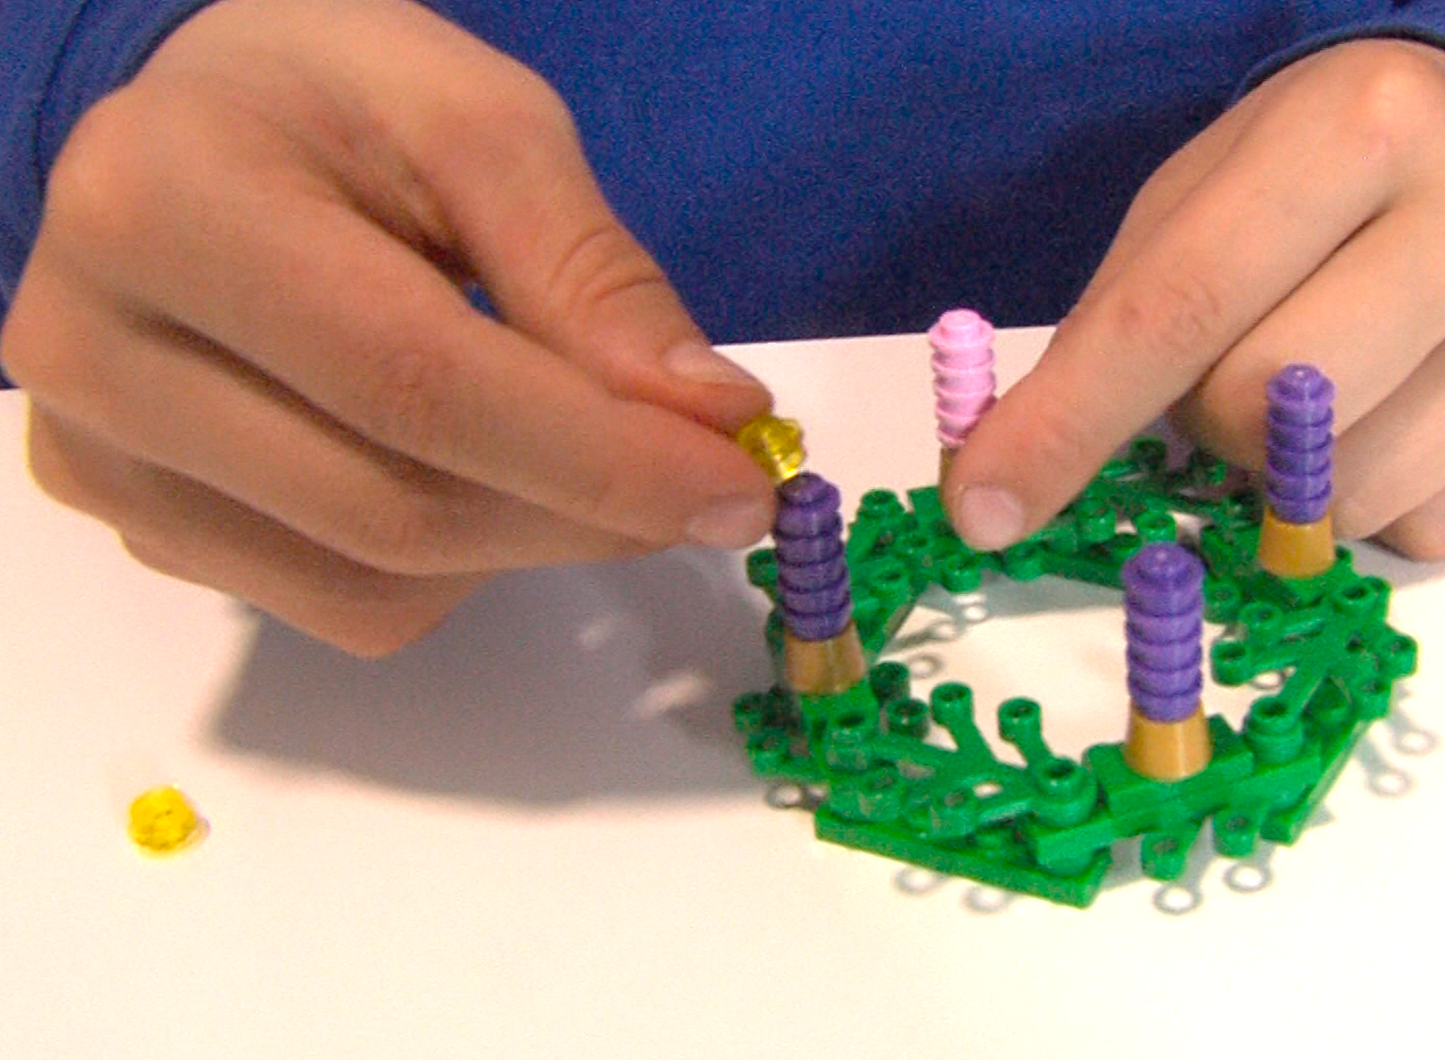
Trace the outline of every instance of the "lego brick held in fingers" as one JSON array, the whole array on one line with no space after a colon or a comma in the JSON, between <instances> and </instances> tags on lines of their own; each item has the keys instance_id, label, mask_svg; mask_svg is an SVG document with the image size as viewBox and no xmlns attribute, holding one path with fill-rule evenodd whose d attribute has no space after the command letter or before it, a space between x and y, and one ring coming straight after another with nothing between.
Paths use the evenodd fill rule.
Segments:
<instances>
[{"instance_id":1,"label":"lego brick held in fingers","mask_svg":"<svg viewBox=\"0 0 1445 1060\"><path fill-rule=\"evenodd\" d=\"M772 479L775 485L788 481L800 471L806 456L802 441L802 430L797 421L779 418L769 412L751 419L738 430L735 439Z\"/></svg>"}]
</instances>

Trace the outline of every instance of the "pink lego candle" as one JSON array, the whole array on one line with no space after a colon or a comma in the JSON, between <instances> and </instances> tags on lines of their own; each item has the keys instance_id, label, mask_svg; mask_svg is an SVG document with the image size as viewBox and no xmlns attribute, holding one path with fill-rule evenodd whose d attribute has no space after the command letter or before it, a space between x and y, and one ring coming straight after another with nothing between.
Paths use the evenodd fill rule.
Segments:
<instances>
[{"instance_id":1,"label":"pink lego candle","mask_svg":"<svg viewBox=\"0 0 1445 1060\"><path fill-rule=\"evenodd\" d=\"M932 361L939 441L945 450L957 449L982 416L995 402L994 353L992 347L994 328L973 310L957 309L945 313L927 334L933 350Z\"/></svg>"}]
</instances>

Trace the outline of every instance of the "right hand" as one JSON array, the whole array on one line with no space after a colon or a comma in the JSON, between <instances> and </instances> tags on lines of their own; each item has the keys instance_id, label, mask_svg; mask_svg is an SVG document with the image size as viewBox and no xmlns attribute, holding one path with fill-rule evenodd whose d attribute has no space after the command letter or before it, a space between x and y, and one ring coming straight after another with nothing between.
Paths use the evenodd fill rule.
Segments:
<instances>
[{"instance_id":1,"label":"right hand","mask_svg":"<svg viewBox=\"0 0 1445 1060\"><path fill-rule=\"evenodd\" d=\"M587 166L565 105L537 75L419 6L396 0L219 0L176 29L129 84L92 107L73 131L50 176L43 226L6 321L0 358L31 399L30 456L34 477L50 494L115 526L134 555L159 570L232 593L319 637L359 654L386 654L430 629L492 571L627 556L684 541L740 548L768 530L771 484L727 434L769 404L762 386L713 352L657 266L610 213ZM476 312L464 293L471 283L484 287L501 320Z\"/></svg>"}]
</instances>

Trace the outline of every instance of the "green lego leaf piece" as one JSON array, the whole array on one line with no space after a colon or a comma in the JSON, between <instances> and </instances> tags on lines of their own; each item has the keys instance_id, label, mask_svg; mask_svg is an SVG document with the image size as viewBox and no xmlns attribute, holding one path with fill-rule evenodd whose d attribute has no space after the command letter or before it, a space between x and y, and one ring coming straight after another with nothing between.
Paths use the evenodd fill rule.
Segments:
<instances>
[{"instance_id":1,"label":"green lego leaf piece","mask_svg":"<svg viewBox=\"0 0 1445 1060\"><path fill-rule=\"evenodd\" d=\"M865 494L844 546L854 594L854 618L868 657L876 660L925 591L974 592L998 576L1023 581L1052 576L1119 588L1122 563L1146 542L1182 539L1183 517L1199 528L1194 546L1206 564L1205 617L1228 628L1209 653L1215 682L1236 686L1273 671L1285 678L1277 690L1256 700L1239 732L1220 716L1208 719L1214 755L1207 769L1172 784L1140 776L1127 767L1121 743L1095 746L1078 761L1052 753L1042 735L1042 708L1031 699L1009 699L999 706L999 735L1020 750L1023 767L1000 762L975 724L973 691L960 681L939 684L926 703L912 695L907 667L896 662L875 662L865 680L838 695L798 696L782 685L738 697L733 713L755 773L806 786L820 795L814 819L818 838L987 884L1083 908L1103 884L1113 844L1137 836L1145 875L1177 880L1204 824L1212 821L1213 848L1221 857L1249 857L1260 839L1292 844L1308 825L1366 730L1388 711L1396 681L1416 671L1419 645L1387 624L1390 586L1354 572L1351 553L1340 548L1334 567L1313 579L1287 580L1262 572L1255 563L1261 506L1254 493L1231 488L1228 467L1200 453L1171 470L1162 441L1141 438L1121 459L1111 461L1070 506L1035 535L1000 553L976 553L955 536L934 486L908 491L908 505L889 490ZM748 558L748 580L775 600L777 573L772 551L764 548ZM783 633L775 604L764 635L780 676ZM929 738L934 727L948 734L952 747Z\"/></svg>"},{"instance_id":2,"label":"green lego leaf piece","mask_svg":"<svg viewBox=\"0 0 1445 1060\"><path fill-rule=\"evenodd\" d=\"M1099 890L1110 863L1107 853L1100 854L1078 872L1063 876L1040 868L1023 841L1008 829L998 829L977 835L973 841L949 845L925 840L902 828L854 823L822 807L815 813L815 833L818 838L940 872L971 879L980 883L1081 908L1089 906Z\"/></svg>"}]
</instances>

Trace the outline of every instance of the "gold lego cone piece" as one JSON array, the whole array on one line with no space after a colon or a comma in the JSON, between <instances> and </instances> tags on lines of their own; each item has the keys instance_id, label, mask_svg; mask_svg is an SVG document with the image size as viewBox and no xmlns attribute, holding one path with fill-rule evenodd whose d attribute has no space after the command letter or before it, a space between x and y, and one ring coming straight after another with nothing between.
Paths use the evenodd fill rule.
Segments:
<instances>
[{"instance_id":1,"label":"gold lego cone piece","mask_svg":"<svg viewBox=\"0 0 1445 1060\"><path fill-rule=\"evenodd\" d=\"M1131 703L1128 729L1123 755L1125 763L1136 773L1160 781L1172 782L1192 776L1207 768L1212 758L1212 743L1206 718L1202 709L1197 707L1193 714L1180 721L1160 722L1148 719Z\"/></svg>"},{"instance_id":2,"label":"gold lego cone piece","mask_svg":"<svg viewBox=\"0 0 1445 1060\"><path fill-rule=\"evenodd\" d=\"M801 695L825 695L841 693L851 688L867 675L867 665L856 626L851 620L843 632L832 638L819 641L802 640L785 631L783 651L784 678L788 686Z\"/></svg>"},{"instance_id":3,"label":"gold lego cone piece","mask_svg":"<svg viewBox=\"0 0 1445 1060\"><path fill-rule=\"evenodd\" d=\"M1317 522L1306 524L1290 524L1279 519L1267 507L1261 525L1257 557L1259 567L1280 578L1299 579L1314 577L1329 570L1336 562L1336 549L1331 517L1328 512Z\"/></svg>"}]
</instances>

